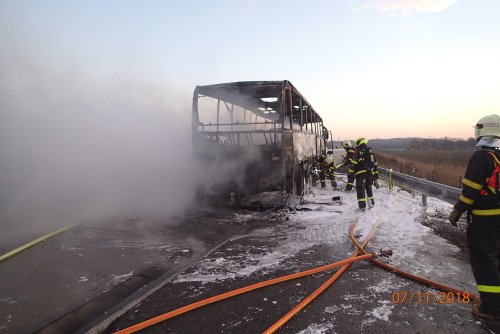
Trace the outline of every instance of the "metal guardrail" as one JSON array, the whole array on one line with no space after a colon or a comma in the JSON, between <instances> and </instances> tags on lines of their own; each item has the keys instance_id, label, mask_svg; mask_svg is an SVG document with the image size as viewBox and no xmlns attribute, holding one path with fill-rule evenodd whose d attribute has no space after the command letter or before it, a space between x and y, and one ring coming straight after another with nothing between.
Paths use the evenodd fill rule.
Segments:
<instances>
[{"instance_id":1,"label":"metal guardrail","mask_svg":"<svg viewBox=\"0 0 500 334\"><path fill-rule=\"evenodd\" d=\"M461 189L445 185L424 179L423 179L392 171L392 179L400 182L412 189L428 196L438 198L447 202L451 204L455 204L459 197L461 193ZM380 173L389 177L390 170L388 169L378 167L379 173Z\"/></svg>"}]
</instances>

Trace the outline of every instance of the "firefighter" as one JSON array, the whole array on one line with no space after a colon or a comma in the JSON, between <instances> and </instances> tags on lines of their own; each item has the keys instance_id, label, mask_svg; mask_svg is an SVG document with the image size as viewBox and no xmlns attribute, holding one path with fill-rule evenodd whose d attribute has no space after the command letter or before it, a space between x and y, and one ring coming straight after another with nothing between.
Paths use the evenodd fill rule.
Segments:
<instances>
[{"instance_id":1,"label":"firefighter","mask_svg":"<svg viewBox=\"0 0 500 334\"><path fill-rule=\"evenodd\" d=\"M352 172L351 174L352 168L351 169L352 164L352 160L355 154L355 150L350 140L343 140L341 143L343 147L346 151L346 154L341 165L342 165L348 168L348 175L347 184L345 190L347 191L351 191L354 185L354 175Z\"/></svg>"},{"instance_id":2,"label":"firefighter","mask_svg":"<svg viewBox=\"0 0 500 334\"><path fill-rule=\"evenodd\" d=\"M334 172L336 168L335 167L335 161L333 155L333 151L328 151L324 161L324 168L326 177L330 179L332 189L337 189L337 183L336 181Z\"/></svg>"},{"instance_id":3,"label":"firefighter","mask_svg":"<svg viewBox=\"0 0 500 334\"><path fill-rule=\"evenodd\" d=\"M334 160L332 151L328 151L326 156L322 155L318 157L315 167L316 170L318 170L319 177L319 181L322 188L326 188L326 178L329 178L331 183L332 188L337 189L337 184L335 178L334 172L335 168Z\"/></svg>"},{"instance_id":4,"label":"firefighter","mask_svg":"<svg viewBox=\"0 0 500 334\"><path fill-rule=\"evenodd\" d=\"M480 301L473 302L472 311L476 316L500 319L500 275L499 271L500 243L500 194L498 176L500 161L500 115L490 115L482 118L478 121L475 127L476 146L478 150L474 152L468 163L462 183L462 192L452 211L449 216L449 221L455 227L461 215L466 211L470 222L467 227L467 237L470 256L470 262L480 296Z\"/></svg>"},{"instance_id":5,"label":"firefighter","mask_svg":"<svg viewBox=\"0 0 500 334\"><path fill-rule=\"evenodd\" d=\"M372 188L372 183L377 188L379 188L377 163L372 148L367 146L367 140L361 137L356 140L356 148L354 156L351 161L351 167L349 170L349 177L354 177L356 181L356 188L358 205L361 210L366 210L367 199L369 201L369 205L372 206L375 204Z\"/></svg>"}]
</instances>

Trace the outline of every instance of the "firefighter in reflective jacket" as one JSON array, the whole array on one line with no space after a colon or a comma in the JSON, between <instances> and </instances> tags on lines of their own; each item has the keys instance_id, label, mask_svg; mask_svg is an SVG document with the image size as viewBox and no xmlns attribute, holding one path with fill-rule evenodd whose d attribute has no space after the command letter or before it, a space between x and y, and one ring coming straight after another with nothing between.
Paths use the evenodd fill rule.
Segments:
<instances>
[{"instance_id":1,"label":"firefighter in reflective jacket","mask_svg":"<svg viewBox=\"0 0 500 334\"><path fill-rule=\"evenodd\" d=\"M326 188L326 178L330 179L331 184L332 188L337 189L337 185L334 174L335 168L335 162L333 156L333 152L328 150L326 157L321 156L318 160L317 166L319 170L319 176L321 188Z\"/></svg>"},{"instance_id":2,"label":"firefighter in reflective jacket","mask_svg":"<svg viewBox=\"0 0 500 334\"><path fill-rule=\"evenodd\" d=\"M365 210L367 199L372 207L375 203L372 188L373 183L377 189L379 187L378 178L378 174L377 163L372 148L367 146L367 140L364 138L358 138L356 141L356 148L354 156L351 161L351 167L349 170L349 177L355 177L358 205L361 210Z\"/></svg>"},{"instance_id":3,"label":"firefighter in reflective jacket","mask_svg":"<svg viewBox=\"0 0 500 334\"><path fill-rule=\"evenodd\" d=\"M352 171L352 158L353 160L355 154L355 150L350 140L343 140L341 143L345 150L346 150L346 154L343 161L341 165L345 166ZM354 173L348 173L347 185L346 186L345 190L347 191L351 191L354 185Z\"/></svg>"},{"instance_id":4,"label":"firefighter in reflective jacket","mask_svg":"<svg viewBox=\"0 0 500 334\"><path fill-rule=\"evenodd\" d=\"M500 191L499 187L500 157L500 115L489 115L480 119L475 127L475 134L478 141L476 145L479 149L473 154L468 163L462 183L462 192L449 217L449 221L455 227L461 215L467 210L468 218L472 218L467 228L467 237L470 254L470 262L480 296L480 301L476 301L472 307L472 311L476 316L500 319L500 238Z\"/></svg>"}]
</instances>

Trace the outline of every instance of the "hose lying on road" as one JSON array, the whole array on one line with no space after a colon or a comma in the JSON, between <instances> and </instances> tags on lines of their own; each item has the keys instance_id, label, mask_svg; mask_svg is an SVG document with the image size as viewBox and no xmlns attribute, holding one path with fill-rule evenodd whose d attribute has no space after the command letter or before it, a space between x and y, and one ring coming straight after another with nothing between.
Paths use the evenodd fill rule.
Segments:
<instances>
[{"instance_id":1,"label":"hose lying on road","mask_svg":"<svg viewBox=\"0 0 500 334\"><path fill-rule=\"evenodd\" d=\"M145 321L118 331L115 334L133 333L146 328L163 321L212 303L242 294L248 292L264 287L317 273L335 268L335 267L348 265L351 263L356 262L374 257L372 253L359 256L354 256L350 258L323 266L304 271L268 280L214 296L182 307L147 320Z\"/></svg>"},{"instance_id":2,"label":"hose lying on road","mask_svg":"<svg viewBox=\"0 0 500 334\"><path fill-rule=\"evenodd\" d=\"M406 277L419 282L423 283L436 288L440 290L454 293L463 295L464 293L468 293L471 300L479 298L478 296L471 293L456 289L452 287L412 274L396 268L378 260L374 258L371 258L368 260L387 270ZM350 231L350 238L359 251L365 254L369 253L364 249L365 245L361 245L356 239L353 233L354 227L357 222L354 222Z\"/></svg>"},{"instance_id":3,"label":"hose lying on road","mask_svg":"<svg viewBox=\"0 0 500 334\"><path fill-rule=\"evenodd\" d=\"M350 263L340 268L333 276L315 291L289 312L264 332L265 334L269 334L273 333L282 326L290 319L334 282L350 265ZM396 273L414 280L434 287L440 290L464 295L465 293L469 294L471 300L479 298L473 294L450 287L443 284L426 279L398 269L388 265L378 260L374 257L370 257L368 260L380 266L385 269ZM353 257L357 256L359 252L366 254L369 254L364 248L373 235L374 230L378 226L379 222L374 225L367 238L363 241L363 245L359 243L354 236L354 230L358 220L357 220L350 226L349 235L354 244L357 248L357 250Z\"/></svg>"},{"instance_id":4,"label":"hose lying on road","mask_svg":"<svg viewBox=\"0 0 500 334\"><path fill-rule=\"evenodd\" d=\"M0 262L4 261L11 257L12 257L33 246L54 236L63 232L77 225L71 225L59 229L45 235L25 244L0 256Z\"/></svg>"},{"instance_id":5,"label":"hose lying on road","mask_svg":"<svg viewBox=\"0 0 500 334\"><path fill-rule=\"evenodd\" d=\"M281 318L275 323L262 333L269 334L273 333L286 323L289 320L318 296L332 284L347 270L352 262L350 262L345 264L330 278L317 289L310 295L303 300L295 307ZM378 225L377 222L372 228L368 236L364 239L362 247L365 247L370 240L373 236L375 230ZM358 254L362 251L358 249L353 255L351 259L355 258L359 258ZM350 232L352 234L356 222L351 225ZM368 259L373 259L373 256Z\"/></svg>"},{"instance_id":6,"label":"hose lying on road","mask_svg":"<svg viewBox=\"0 0 500 334\"><path fill-rule=\"evenodd\" d=\"M380 266L385 269L409 278L416 281L432 286L440 290L445 291L464 294L465 292L403 271L388 265L376 259L374 254L366 252L365 247L372 237L379 221L373 226L368 236L364 239L361 245L354 235L354 230L358 220L351 225L349 232L350 238L357 249L351 258L340 261L316 268L276 278L261 282L231 291L214 296L182 307L147 320L114 333L117 334L133 333L174 317L215 302L219 301L255 290L264 287L317 273L341 266L337 272L310 295L304 299L295 307L267 329L264 333L270 334L276 331L317 297L339 278L349 267L351 263L357 262L366 259ZM469 293L471 300L479 297ZM357 255L362 252L365 255Z\"/></svg>"}]
</instances>

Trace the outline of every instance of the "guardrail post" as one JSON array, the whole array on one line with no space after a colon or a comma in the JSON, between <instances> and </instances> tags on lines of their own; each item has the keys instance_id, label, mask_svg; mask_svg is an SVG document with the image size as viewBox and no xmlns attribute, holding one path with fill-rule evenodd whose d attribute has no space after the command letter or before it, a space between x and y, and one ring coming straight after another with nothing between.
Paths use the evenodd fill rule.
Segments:
<instances>
[{"instance_id":1,"label":"guardrail post","mask_svg":"<svg viewBox=\"0 0 500 334\"><path fill-rule=\"evenodd\" d=\"M391 193L393 189L392 169L392 167L389 171L389 189Z\"/></svg>"},{"instance_id":2,"label":"guardrail post","mask_svg":"<svg viewBox=\"0 0 500 334\"><path fill-rule=\"evenodd\" d=\"M423 207L427 207L427 196L426 194L422 194L422 203Z\"/></svg>"}]
</instances>

